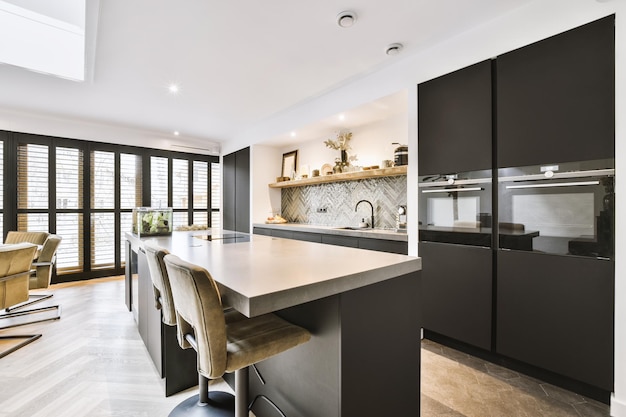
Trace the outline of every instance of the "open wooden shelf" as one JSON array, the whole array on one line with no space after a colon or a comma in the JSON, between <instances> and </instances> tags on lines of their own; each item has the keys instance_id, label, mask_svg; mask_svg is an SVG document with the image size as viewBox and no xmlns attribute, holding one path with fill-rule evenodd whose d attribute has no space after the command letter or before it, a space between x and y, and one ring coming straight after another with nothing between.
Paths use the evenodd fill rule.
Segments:
<instances>
[{"instance_id":1,"label":"open wooden shelf","mask_svg":"<svg viewBox=\"0 0 626 417\"><path fill-rule=\"evenodd\" d=\"M399 166L397 167L358 171L346 173L325 175L321 176L297 180L292 180L268 184L270 188L286 188L313 185L327 183L358 180L363 179L384 177L391 176L399 176L407 174L407 166Z\"/></svg>"}]
</instances>

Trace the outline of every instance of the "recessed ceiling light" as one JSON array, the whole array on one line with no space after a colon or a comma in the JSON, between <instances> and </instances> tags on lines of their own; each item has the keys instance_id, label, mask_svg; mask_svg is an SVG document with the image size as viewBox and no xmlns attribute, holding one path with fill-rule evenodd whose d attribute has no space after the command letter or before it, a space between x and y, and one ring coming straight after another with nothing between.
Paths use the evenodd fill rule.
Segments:
<instances>
[{"instance_id":1,"label":"recessed ceiling light","mask_svg":"<svg viewBox=\"0 0 626 417\"><path fill-rule=\"evenodd\" d=\"M172 133L176 136L179 136L180 134L180 132L179 131L175 131Z\"/></svg>"},{"instance_id":2,"label":"recessed ceiling light","mask_svg":"<svg viewBox=\"0 0 626 417\"><path fill-rule=\"evenodd\" d=\"M176 84L170 84L168 87L169 92L173 94L177 94L179 91L179 86Z\"/></svg>"},{"instance_id":3,"label":"recessed ceiling light","mask_svg":"<svg viewBox=\"0 0 626 417\"><path fill-rule=\"evenodd\" d=\"M354 25L357 19L356 13L355 13L351 11L343 11L337 15L337 23L340 27L344 28L348 28Z\"/></svg>"},{"instance_id":4,"label":"recessed ceiling light","mask_svg":"<svg viewBox=\"0 0 626 417\"><path fill-rule=\"evenodd\" d=\"M391 55L389 56L400 54L398 53L402 50L403 46L401 43L393 43L389 45L388 45L385 50L386 55Z\"/></svg>"},{"instance_id":5,"label":"recessed ceiling light","mask_svg":"<svg viewBox=\"0 0 626 417\"><path fill-rule=\"evenodd\" d=\"M338 117L340 121L341 119L341 121L345 120L345 116L344 114L340 114Z\"/></svg>"},{"instance_id":6,"label":"recessed ceiling light","mask_svg":"<svg viewBox=\"0 0 626 417\"><path fill-rule=\"evenodd\" d=\"M296 132L294 131L293 130L290 134L291 137L295 137L296 136Z\"/></svg>"}]
</instances>

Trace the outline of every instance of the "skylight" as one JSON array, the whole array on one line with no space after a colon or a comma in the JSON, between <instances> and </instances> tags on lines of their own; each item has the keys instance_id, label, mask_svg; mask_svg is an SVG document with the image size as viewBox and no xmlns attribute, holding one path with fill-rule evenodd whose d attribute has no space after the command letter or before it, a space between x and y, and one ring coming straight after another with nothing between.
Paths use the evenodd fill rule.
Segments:
<instances>
[{"instance_id":1,"label":"skylight","mask_svg":"<svg viewBox=\"0 0 626 417\"><path fill-rule=\"evenodd\" d=\"M83 82L85 78L85 0L61 0L47 1L25 0L0 0L0 58L0 62L35 71Z\"/></svg>"}]
</instances>

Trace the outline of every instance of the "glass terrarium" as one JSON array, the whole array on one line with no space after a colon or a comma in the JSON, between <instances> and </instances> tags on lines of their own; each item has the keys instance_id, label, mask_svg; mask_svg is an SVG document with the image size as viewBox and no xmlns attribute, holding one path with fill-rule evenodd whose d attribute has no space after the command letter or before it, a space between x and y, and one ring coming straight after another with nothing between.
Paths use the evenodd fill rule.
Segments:
<instances>
[{"instance_id":1,"label":"glass terrarium","mask_svg":"<svg viewBox=\"0 0 626 417\"><path fill-rule=\"evenodd\" d=\"M133 210L133 232L141 237L144 236L150 236L171 235L173 222L172 221L172 208L164 208L139 207L134 209Z\"/></svg>"}]
</instances>

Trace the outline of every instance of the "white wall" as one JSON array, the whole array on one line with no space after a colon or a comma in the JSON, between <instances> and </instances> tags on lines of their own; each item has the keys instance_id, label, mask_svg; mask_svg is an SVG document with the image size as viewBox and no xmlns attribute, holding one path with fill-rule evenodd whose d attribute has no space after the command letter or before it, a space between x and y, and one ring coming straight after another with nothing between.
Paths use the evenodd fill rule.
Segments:
<instances>
[{"instance_id":1,"label":"white wall","mask_svg":"<svg viewBox=\"0 0 626 417\"><path fill-rule=\"evenodd\" d=\"M251 223L263 223L267 217L276 213L280 213L281 201L281 194L280 189L270 189L267 184L275 182L277 176L279 176L282 163L282 154L278 148L267 146L255 145L251 147L251 167L250 171L251 197L251 206L250 211L251 219Z\"/></svg>"},{"instance_id":2,"label":"white wall","mask_svg":"<svg viewBox=\"0 0 626 417\"><path fill-rule=\"evenodd\" d=\"M357 156L357 161L352 165L363 166L381 165L383 159L393 160L395 147L392 142L406 144L408 140L407 129L407 112L403 111L386 119L359 126L352 129L347 121L344 129L353 133L350 143L351 149L348 154ZM309 171L320 169L322 165L327 163L334 167L336 157L340 157L340 152L326 147L323 142L328 139L336 139L336 133L315 139L291 145L287 145L280 148L281 154L298 149L298 165L300 174L305 173L300 170L303 166L309 166ZM276 170L276 176L280 175L280 163Z\"/></svg>"},{"instance_id":3,"label":"white wall","mask_svg":"<svg viewBox=\"0 0 626 417\"><path fill-rule=\"evenodd\" d=\"M417 176L416 156L417 140L416 99L415 86L419 83L480 61L487 59L611 14L616 12L616 171L620 177L622 166L626 166L626 129L624 115L626 111L626 0L537 0L502 17L415 55L399 57L396 63L352 82L306 103L267 120L236 138L226 146L237 149L247 144L256 143L360 105L402 90L408 91L409 119L407 123L407 134L409 147L409 181ZM626 283L621 280L626 274L626 264L623 257L626 249L626 216L621 215L616 218L616 272L615 331L615 391L612 399L611 414L617 417L626 417ZM417 188L415 183L408 182L409 224L417 224ZM616 213L626 213L626 181L616 181ZM417 254L417 232L409 234L409 254ZM585 337L583 328L580 337Z\"/></svg>"}]
</instances>

